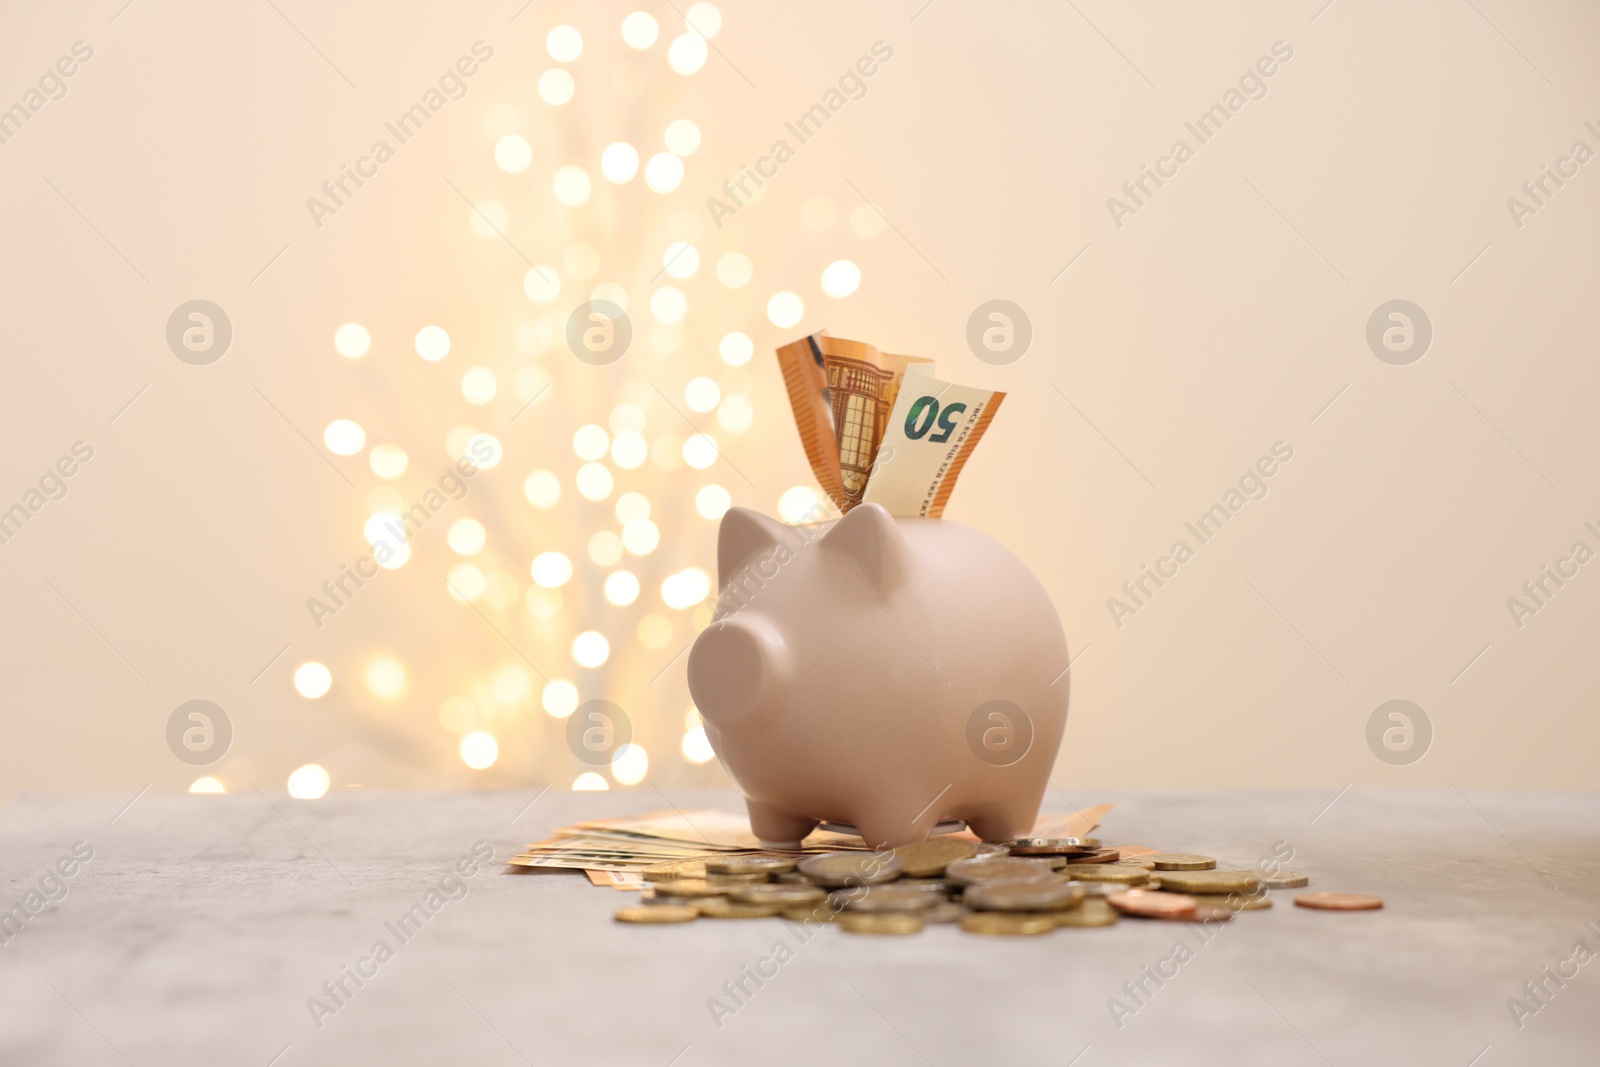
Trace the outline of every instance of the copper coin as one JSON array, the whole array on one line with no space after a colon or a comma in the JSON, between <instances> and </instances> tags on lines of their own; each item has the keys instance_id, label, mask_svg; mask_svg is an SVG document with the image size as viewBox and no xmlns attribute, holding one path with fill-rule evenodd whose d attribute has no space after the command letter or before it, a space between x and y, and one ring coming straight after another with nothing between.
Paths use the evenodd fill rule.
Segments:
<instances>
[{"instance_id":1,"label":"copper coin","mask_svg":"<svg viewBox=\"0 0 1600 1067\"><path fill-rule=\"evenodd\" d=\"M1108 894L1105 899L1120 912L1144 917L1159 918L1173 917L1180 918L1192 918L1195 914L1197 905L1193 898L1179 894L1158 892L1140 889L1131 889Z\"/></svg>"},{"instance_id":2,"label":"copper coin","mask_svg":"<svg viewBox=\"0 0 1600 1067\"><path fill-rule=\"evenodd\" d=\"M1161 916L1159 918L1174 921L1197 922L1225 922L1233 920L1234 912L1230 908L1211 905L1203 905L1197 904L1193 914L1189 915L1178 914Z\"/></svg>"},{"instance_id":3,"label":"copper coin","mask_svg":"<svg viewBox=\"0 0 1600 1067\"><path fill-rule=\"evenodd\" d=\"M1374 910L1383 908L1383 901L1377 897L1359 894L1326 892L1318 892L1298 895L1293 899L1296 906L1321 910L1351 911L1360 910Z\"/></svg>"}]
</instances>

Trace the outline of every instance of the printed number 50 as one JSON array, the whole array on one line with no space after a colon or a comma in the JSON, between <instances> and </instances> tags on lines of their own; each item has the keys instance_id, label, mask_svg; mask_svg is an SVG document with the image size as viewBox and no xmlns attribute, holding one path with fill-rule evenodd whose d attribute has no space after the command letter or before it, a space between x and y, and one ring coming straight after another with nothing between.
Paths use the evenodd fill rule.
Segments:
<instances>
[{"instance_id":1,"label":"printed number 50","mask_svg":"<svg viewBox=\"0 0 1600 1067\"><path fill-rule=\"evenodd\" d=\"M933 396L922 396L911 405L905 423L905 435L912 440L919 440L928 434L936 421L941 431L927 439L933 443L946 443L956 428L956 416L968 409L965 403L950 403L941 410L937 398Z\"/></svg>"}]
</instances>

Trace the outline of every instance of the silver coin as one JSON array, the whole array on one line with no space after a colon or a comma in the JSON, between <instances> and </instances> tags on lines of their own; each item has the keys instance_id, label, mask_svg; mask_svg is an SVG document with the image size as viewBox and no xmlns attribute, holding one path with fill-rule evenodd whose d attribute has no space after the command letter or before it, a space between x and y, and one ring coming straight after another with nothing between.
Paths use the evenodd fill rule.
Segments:
<instances>
[{"instance_id":1,"label":"silver coin","mask_svg":"<svg viewBox=\"0 0 1600 1067\"><path fill-rule=\"evenodd\" d=\"M969 909L957 903L950 901L942 901L927 909L917 910L916 915L925 923L951 923L958 922L964 916L971 913Z\"/></svg>"},{"instance_id":2,"label":"silver coin","mask_svg":"<svg viewBox=\"0 0 1600 1067\"><path fill-rule=\"evenodd\" d=\"M899 877L903 869L903 863L893 855L862 851L825 853L809 856L799 862L799 871L815 884L830 887L883 884Z\"/></svg>"},{"instance_id":3,"label":"silver coin","mask_svg":"<svg viewBox=\"0 0 1600 1067\"><path fill-rule=\"evenodd\" d=\"M781 904L787 906L813 905L826 899L826 892L817 886L768 883L744 886L733 890L729 895L730 900L742 903L765 904Z\"/></svg>"},{"instance_id":4,"label":"silver coin","mask_svg":"<svg viewBox=\"0 0 1600 1067\"><path fill-rule=\"evenodd\" d=\"M856 912L896 912L919 911L937 906L942 902L938 895L916 890L902 891L892 884L872 887L865 887L847 894L834 894L829 901L842 901L846 910Z\"/></svg>"},{"instance_id":5,"label":"silver coin","mask_svg":"<svg viewBox=\"0 0 1600 1067\"><path fill-rule=\"evenodd\" d=\"M1302 872L1286 871L1279 871L1274 874L1258 873L1257 877L1261 886L1270 889L1299 888L1309 885L1309 875Z\"/></svg>"}]
</instances>

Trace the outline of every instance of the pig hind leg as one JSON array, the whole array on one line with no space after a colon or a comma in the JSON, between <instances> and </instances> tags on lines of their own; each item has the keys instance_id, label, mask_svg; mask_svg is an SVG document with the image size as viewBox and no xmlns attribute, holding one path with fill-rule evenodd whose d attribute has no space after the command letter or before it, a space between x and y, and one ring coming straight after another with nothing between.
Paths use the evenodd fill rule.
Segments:
<instances>
[{"instance_id":1,"label":"pig hind leg","mask_svg":"<svg viewBox=\"0 0 1600 1067\"><path fill-rule=\"evenodd\" d=\"M800 843L817 825L817 820L797 815L766 803L747 798L747 806L752 831L763 847L790 849L799 847Z\"/></svg>"}]
</instances>

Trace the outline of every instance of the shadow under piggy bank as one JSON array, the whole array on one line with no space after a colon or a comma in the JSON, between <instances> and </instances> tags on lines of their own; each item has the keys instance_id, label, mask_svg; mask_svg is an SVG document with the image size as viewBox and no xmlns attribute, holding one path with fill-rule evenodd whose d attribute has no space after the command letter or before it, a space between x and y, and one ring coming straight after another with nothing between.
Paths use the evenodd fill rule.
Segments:
<instances>
[{"instance_id":1,"label":"shadow under piggy bank","mask_svg":"<svg viewBox=\"0 0 1600 1067\"><path fill-rule=\"evenodd\" d=\"M688 663L688 683L715 752L746 796L753 832L768 847L795 847L821 820L854 824L870 848L923 840L941 820L959 819L989 842L1026 836L1033 825L1064 730L1069 687L1066 637L1047 593L1025 565L1000 544L977 530L941 519L896 518L876 504L861 504L831 523L791 527L738 507L725 513L718 541L719 600L712 624L696 639Z\"/></svg>"}]
</instances>

